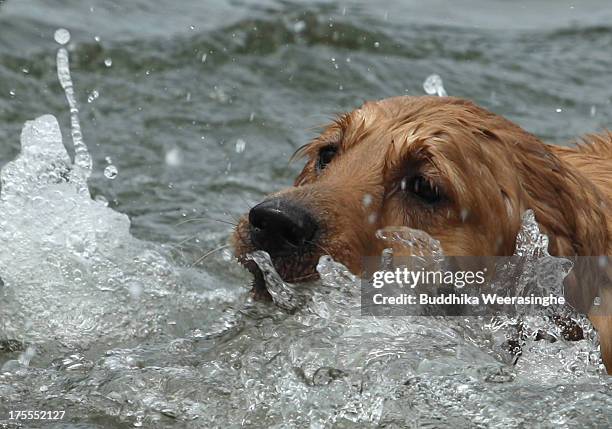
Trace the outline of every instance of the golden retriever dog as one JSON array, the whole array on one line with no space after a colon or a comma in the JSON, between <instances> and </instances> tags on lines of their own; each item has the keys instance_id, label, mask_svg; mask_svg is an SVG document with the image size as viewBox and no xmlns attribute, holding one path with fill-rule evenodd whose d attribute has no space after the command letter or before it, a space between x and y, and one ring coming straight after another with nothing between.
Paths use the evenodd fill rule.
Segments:
<instances>
[{"instance_id":1,"label":"golden retriever dog","mask_svg":"<svg viewBox=\"0 0 612 429\"><path fill-rule=\"evenodd\" d=\"M310 143L299 149L294 157L306 157L306 165L291 187L270 195L240 220L232 240L236 256L255 276L254 293L257 298L266 298L265 285L254 263L244 257L257 248L268 252L278 273L288 282L311 280L317 276L315 267L321 255L328 254L357 274L361 274L363 257L379 255L386 245L375 237L376 230L389 226L406 226L424 231L439 241L445 254L460 256L512 255L523 212L532 209L542 232L549 236L549 253L558 256L589 256L612 255L612 133L585 136L575 147L563 147L546 144L513 123L466 100L449 97L414 97L404 96L366 103L360 108L341 116ZM601 293L602 304L588 313L599 333L603 358L608 370L612 370L612 294Z\"/></svg>"}]
</instances>

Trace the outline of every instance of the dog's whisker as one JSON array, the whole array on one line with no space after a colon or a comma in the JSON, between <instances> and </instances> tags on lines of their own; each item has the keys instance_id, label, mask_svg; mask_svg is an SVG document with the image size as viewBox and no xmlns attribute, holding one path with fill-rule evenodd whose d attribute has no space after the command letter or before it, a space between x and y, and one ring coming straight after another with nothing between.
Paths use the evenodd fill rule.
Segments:
<instances>
[{"instance_id":1,"label":"dog's whisker","mask_svg":"<svg viewBox=\"0 0 612 429\"><path fill-rule=\"evenodd\" d=\"M207 252L191 264L191 268L195 266L211 255L217 252L225 249L229 247L230 247L230 243L225 245L221 246L211 250Z\"/></svg>"},{"instance_id":2,"label":"dog's whisker","mask_svg":"<svg viewBox=\"0 0 612 429\"><path fill-rule=\"evenodd\" d=\"M331 252L330 252L325 248L319 244L313 241L307 241L307 243L313 245L317 247L325 253L323 254L330 255L331 255Z\"/></svg>"},{"instance_id":3,"label":"dog's whisker","mask_svg":"<svg viewBox=\"0 0 612 429\"><path fill-rule=\"evenodd\" d=\"M176 226L180 226L187 223L195 222L214 221L231 225L235 227L238 225L236 224L225 220L208 217L208 218L204 217L200 217L198 218L193 218L184 220L177 223Z\"/></svg>"},{"instance_id":4,"label":"dog's whisker","mask_svg":"<svg viewBox=\"0 0 612 429\"><path fill-rule=\"evenodd\" d=\"M189 223L196 222L204 222L210 220L206 218L198 217L200 218L196 218L186 219L181 221L175 224L177 226L178 226Z\"/></svg>"},{"instance_id":5,"label":"dog's whisker","mask_svg":"<svg viewBox=\"0 0 612 429\"><path fill-rule=\"evenodd\" d=\"M177 247L181 247L184 244L194 239L198 239L196 238L199 236L195 235L194 236L188 237L180 241L173 246Z\"/></svg>"},{"instance_id":6,"label":"dog's whisker","mask_svg":"<svg viewBox=\"0 0 612 429\"><path fill-rule=\"evenodd\" d=\"M246 212L250 211L254 204L247 201L245 197L241 195L239 195L240 199L246 204Z\"/></svg>"},{"instance_id":7,"label":"dog's whisker","mask_svg":"<svg viewBox=\"0 0 612 429\"><path fill-rule=\"evenodd\" d=\"M240 218L236 216L239 216L235 214L232 214L230 215L232 219L236 222L236 226L235 224L236 228L240 222Z\"/></svg>"}]
</instances>

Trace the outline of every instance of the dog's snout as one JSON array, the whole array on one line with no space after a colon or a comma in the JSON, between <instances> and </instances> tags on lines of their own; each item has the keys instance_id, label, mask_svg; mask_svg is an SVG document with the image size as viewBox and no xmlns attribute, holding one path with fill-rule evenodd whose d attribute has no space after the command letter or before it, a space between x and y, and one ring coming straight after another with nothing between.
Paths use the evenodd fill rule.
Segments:
<instances>
[{"instance_id":1,"label":"dog's snout","mask_svg":"<svg viewBox=\"0 0 612 429\"><path fill-rule=\"evenodd\" d=\"M249 221L251 228L251 236L253 244L258 248L266 251L271 254L288 253L294 252L311 243L319 227L314 217L303 207L296 203L281 199L272 199L263 202L252 208L249 213Z\"/></svg>"}]
</instances>

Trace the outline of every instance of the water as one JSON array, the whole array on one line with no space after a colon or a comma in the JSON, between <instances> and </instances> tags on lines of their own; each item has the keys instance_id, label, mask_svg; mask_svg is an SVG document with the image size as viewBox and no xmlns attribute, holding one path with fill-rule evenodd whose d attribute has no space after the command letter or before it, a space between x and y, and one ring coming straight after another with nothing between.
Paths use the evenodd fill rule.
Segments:
<instances>
[{"instance_id":1,"label":"water","mask_svg":"<svg viewBox=\"0 0 612 429\"><path fill-rule=\"evenodd\" d=\"M443 97L448 95L444 88L442 80L440 76L436 74L434 74L427 77L423 84L423 88L426 93L430 95L437 95Z\"/></svg>"},{"instance_id":2,"label":"water","mask_svg":"<svg viewBox=\"0 0 612 429\"><path fill-rule=\"evenodd\" d=\"M277 307L248 301L249 276L221 249L192 266L204 253L225 245L235 218L267 193L289 184L301 166L283 162L335 113L357 106L362 100L402 94L423 94L423 81L433 73L441 76L448 94L469 97L549 141L559 143L610 124L612 9L607 2L488 2L473 0L456 10L437 0L424 7L407 2L389 2L384 9L370 3L250 2L146 2L137 2L9 1L0 5L0 158L3 169L0 214L0 423L11 409L65 409L64 427L258 427L477 426L609 427L612 410L611 384L600 372L596 344L587 322L581 319L588 339L575 342L532 341L535 328L555 329L546 318L525 319L519 359L507 352L508 339L516 334L516 321L421 318L402 320L359 318L359 298L352 275L330 261L320 261L321 284L300 290L296 301L279 282ZM66 48L70 58L75 98L87 152L71 139L74 121L55 73L58 27L70 30ZM86 189L82 185L87 169L86 152L93 165ZM104 171L110 164L119 172L111 181Z\"/></svg>"}]
</instances>

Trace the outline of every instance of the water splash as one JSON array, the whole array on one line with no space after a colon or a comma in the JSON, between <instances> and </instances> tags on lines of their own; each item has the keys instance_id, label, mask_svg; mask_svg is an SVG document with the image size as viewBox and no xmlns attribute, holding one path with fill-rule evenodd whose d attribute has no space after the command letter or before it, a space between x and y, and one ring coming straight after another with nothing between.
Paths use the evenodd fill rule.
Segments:
<instances>
[{"instance_id":1,"label":"water splash","mask_svg":"<svg viewBox=\"0 0 612 429\"><path fill-rule=\"evenodd\" d=\"M514 255L519 256L530 257L532 258L545 256L549 256L548 249L549 240L546 235L541 233L533 211L528 209L522 216L521 221L522 219L521 227L517 235Z\"/></svg>"},{"instance_id":2,"label":"water splash","mask_svg":"<svg viewBox=\"0 0 612 429\"><path fill-rule=\"evenodd\" d=\"M425 92L429 95L436 95L442 97L448 96L443 84L443 82L440 76L436 74L432 74L426 78L423 84L423 88Z\"/></svg>"},{"instance_id":3,"label":"water splash","mask_svg":"<svg viewBox=\"0 0 612 429\"><path fill-rule=\"evenodd\" d=\"M236 153L243 153L246 147L246 143L243 139L239 139L236 141L235 148Z\"/></svg>"},{"instance_id":4,"label":"water splash","mask_svg":"<svg viewBox=\"0 0 612 429\"><path fill-rule=\"evenodd\" d=\"M256 251L248 255L248 258L254 261L258 266L263 274L267 289L275 304L279 307L287 311L292 312L302 306L304 302L304 297L297 293L294 286L284 281L276 271L270 258L269 254L264 251Z\"/></svg>"},{"instance_id":5,"label":"water splash","mask_svg":"<svg viewBox=\"0 0 612 429\"><path fill-rule=\"evenodd\" d=\"M564 280L573 268L573 264L569 259L551 256L548 251L549 238L541 232L533 211L528 209L522 216L522 223L516 238L515 250L512 258L497 263L495 269L495 276L492 280L492 288L501 295L508 296L526 296L530 294L564 296ZM521 306L514 306L518 315L524 316L528 308Z\"/></svg>"},{"instance_id":6,"label":"water splash","mask_svg":"<svg viewBox=\"0 0 612 429\"><path fill-rule=\"evenodd\" d=\"M69 31L63 28L59 28L54 34L54 38L57 43L61 45L66 45L70 40L70 36L71 38Z\"/></svg>"},{"instance_id":7,"label":"water splash","mask_svg":"<svg viewBox=\"0 0 612 429\"><path fill-rule=\"evenodd\" d=\"M394 254L405 256L414 256L426 258L435 262L441 262L444 257L440 242L432 237L424 231L403 226L399 227L388 227L381 229L376 232L376 238L381 240L393 246Z\"/></svg>"},{"instance_id":8,"label":"water splash","mask_svg":"<svg viewBox=\"0 0 612 429\"><path fill-rule=\"evenodd\" d=\"M79 112L69 66L69 55L67 50L63 45L67 44L70 40L70 33L65 29L57 29L55 36L56 40L63 46L58 49L57 56L57 73L59 81L65 93L66 98L70 108L71 133L75 154L73 169L70 174L73 181L79 185L79 192L90 193L86 183L91 174L92 168L92 160L83 139L79 118Z\"/></svg>"},{"instance_id":9,"label":"water splash","mask_svg":"<svg viewBox=\"0 0 612 429\"><path fill-rule=\"evenodd\" d=\"M23 204L25 198L34 194L42 187L52 184L66 181L72 165L62 142L60 129L56 119L50 115L44 115L34 121L25 122L21 135L21 154L17 159L6 164L0 172L1 189L0 200L7 203ZM12 239L7 234L6 226L10 220L8 212L7 215L0 217L0 236L8 240Z\"/></svg>"},{"instance_id":10,"label":"water splash","mask_svg":"<svg viewBox=\"0 0 612 429\"><path fill-rule=\"evenodd\" d=\"M0 291L0 339L7 338L34 344L43 344L44 351L54 350L57 345L87 347L94 342L144 337L162 329L171 319L177 319L177 313L162 306L153 311L158 301L172 296L180 300L183 293L190 294L189 289L176 289L181 274L171 266L161 250L129 235L130 222L127 216L114 211L101 198L91 199L86 181L91 171L91 159L81 136L73 87L70 77L67 51L62 46L58 53L58 75L70 106L72 134L76 155L72 163L63 142L59 125L55 117L46 115L25 123L21 136L21 150L16 159L4 165L0 173L0 242L0 276L3 282ZM64 44L69 42L69 32L59 30L55 38ZM185 298L189 305L199 306L200 296Z\"/></svg>"},{"instance_id":11,"label":"water splash","mask_svg":"<svg viewBox=\"0 0 612 429\"><path fill-rule=\"evenodd\" d=\"M105 167L104 172L104 176L109 179L111 179L111 180L116 178L118 174L118 170L116 166L111 164Z\"/></svg>"},{"instance_id":12,"label":"water splash","mask_svg":"<svg viewBox=\"0 0 612 429\"><path fill-rule=\"evenodd\" d=\"M527 210L523 215L520 229L517 234L514 255L509 259L500 259L493 268L496 275L491 279L493 290L497 291L502 295L525 295L531 292L543 295L550 294L558 296L563 296L563 281L573 267L572 262L564 258L553 257L548 252L548 237L541 232L532 210ZM393 265L395 256L411 256L411 258L402 258L403 263L412 264L408 268L414 270L426 267L430 269L443 269L444 264L448 262L445 258L440 242L423 231L404 227L388 227L377 231L376 237L392 246L384 252L381 265L388 266ZM516 309L520 313L524 312L524 307L517 305Z\"/></svg>"},{"instance_id":13,"label":"water splash","mask_svg":"<svg viewBox=\"0 0 612 429\"><path fill-rule=\"evenodd\" d=\"M87 102L91 104L92 103L99 97L99 92L95 89L88 95Z\"/></svg>"},{"instance_id":14,"label":"water splash","mask_svg":"<svg viewBox=\"0 0 612 429\"><path fill-rule=\"evenodd\" d=\"M322 255L319 259L316 269L320 277L322 285L328 287L344 289L354 293L354 292L359 290L359 277L351 273L349 269L341 263L334 261L332 257L328 255Z\"/></svg>"}]
</instances>

